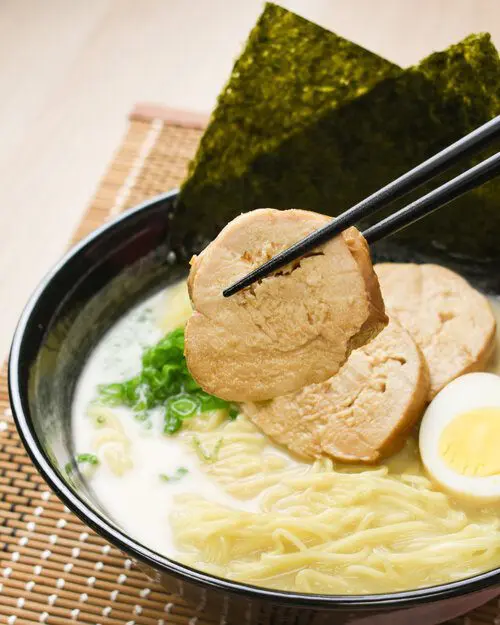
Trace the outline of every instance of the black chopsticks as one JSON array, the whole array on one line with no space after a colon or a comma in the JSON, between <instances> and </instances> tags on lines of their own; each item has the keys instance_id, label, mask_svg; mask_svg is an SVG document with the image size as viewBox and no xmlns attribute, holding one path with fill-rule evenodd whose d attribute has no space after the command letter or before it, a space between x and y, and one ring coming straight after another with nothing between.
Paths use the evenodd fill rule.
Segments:
<instances>
[{"instance_id":1,"label":"black chopsticks","mask_svg":"<svg viewBox=\"0 0 500 625\"><path fill-rule=\"evenodd\" d=\"M480 186L500 173L500 151L492 156L417 200L364 231L363 235L370 244L392 234L424 217L470 190Z\"/></svg>"},{"instance_id":2,"label":"black chopsticks","mask_svg":"<svg viewBox=\"0 0 500 625\"><path fill-rule=\"evenodd\" d=\"M402 197L447 169L463 157L479 151L491 141L500 136L500 115L493 119L414 168L346 211L326 225L277 255L223 291L223 296L228 297L247 287L307 253L336 236L362 218L370 216L396 199ZM403 208L397 212L366 230L363 234L369 243L373 243L402 229L450 202L454 199L491 179L500 173L500 151L489 158Z\"/></svg>"}]
</instances>

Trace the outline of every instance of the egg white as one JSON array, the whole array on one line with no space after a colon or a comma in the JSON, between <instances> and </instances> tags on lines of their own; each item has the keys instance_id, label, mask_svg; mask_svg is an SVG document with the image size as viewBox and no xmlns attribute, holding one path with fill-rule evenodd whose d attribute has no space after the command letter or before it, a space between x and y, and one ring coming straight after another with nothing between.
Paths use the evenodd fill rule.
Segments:
<instances>
[{"instance_id":1,"label":"egg white","mask_svg":"<svg viewBox=\"0 0 500 625\"><path fill-rule=\"evenodd\" d=\"M470 410L488 407L500 407L500 376L489 373L470 373L462 376L453 381L440 391L427 408L420 426L419 441L419 448L422 461L431 478L447 490L457 495L480 501L489 501L500 500L500 475L484 476L466 476L456 472L447 465L441 455L439 449L440 439L445 428L452 420ZM498 442L500 454L500 439Z\"/></svg>"}]
</instances>

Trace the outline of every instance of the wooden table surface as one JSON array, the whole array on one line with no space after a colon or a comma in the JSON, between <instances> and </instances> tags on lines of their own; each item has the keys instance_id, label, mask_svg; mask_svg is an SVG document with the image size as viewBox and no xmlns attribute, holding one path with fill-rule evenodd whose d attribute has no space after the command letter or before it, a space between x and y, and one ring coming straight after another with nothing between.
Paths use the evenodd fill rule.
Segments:
<instances>
[{"instance_id":1,"label":"wooden table surface","mask_svg":"<svg viewBox=\"0 0 500 625\"><path fill-rule=\"evenodd\" d=\"M67 242L125 130L127 114L137 101L149 101L199 111L209 111L232 66L232 62L264 4L261 0L21 0L0 0L0 355L5 356L19 311L37 282L63 252ZM472 32L489 31L500 49L500 0L289 0L281 4L406 67L432 51L445 47Z\"/></svg>"}]
</instances>

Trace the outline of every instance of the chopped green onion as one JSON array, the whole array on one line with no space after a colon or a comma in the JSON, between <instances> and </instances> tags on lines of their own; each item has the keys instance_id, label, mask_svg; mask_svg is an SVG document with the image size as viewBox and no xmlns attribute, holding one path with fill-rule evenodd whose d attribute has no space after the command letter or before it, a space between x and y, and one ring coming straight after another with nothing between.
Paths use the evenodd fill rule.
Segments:
<instances>
[{"instance_id":1,"label":"chopped green onion","mask_svg":"<svg viewBox=\"0 0 500 625\"><path fill-rule=\"evenodd\" d=\"M87 453L83 453L78 455L77 455L75 459L78 464L89 463L87 464L93 465L95 466L99 464L99 460L97 456L95 454Z\"/></svg>"},{"instance_id":2,"label":"chopped green onion","mask_svg":"<svg viewBox=\"0 0 500 625\"><path fill-rule=\"evenodd\" d=\"M201 412L205 412L222 409L227 409L229 404L224 400L211 395L201 390L197 392L197 396L201 404Z\"/></svg>"},{"instance_id":3,"label":"chopped green onion","mask_svg":"<svg viewBox=\"0 0 500 625\"><path fill-rule=\"evenodd\" d=\"M106 385L100 385L98 388L101 400L105 403L111 405L120 405L133 406L139 401L138 388L140 383L140 379L138 376L122 383L114 383Z\"/></svg>"},{"instance_id":4,"label":"chopped green onion","mask_svg":"<svg viewBox=\"0 0 500 625\"><path fill-rule=\"evenodd\" d=\"M181 419L189 418L196 414L199 410L200 406L200 402L196 396L184 393L170 398L167 404L170 411Z\"/></svg>"},{"instance_id":5,"label":"chopped green onion","mask_svg":"<svg viewBox=\"0 0 500 625\"><path fill-rule=\"evenodd\" d=\"M145 350L142 359L142 368L139 374L127 381L98 386L100 402L114 406L122 405L132 408L137 421L147 421L150 416L149 411L160 406L164 408L164 434L173 435L181 429L183 420L190 418L198 414L215 410L227 410L230 419L234 419L238 413L236 405L206 393L193 378L188 370L184 354L184 330L180 328L168 334L155 345Z\"/></svg>"},{"instance_id":6,"label":"chopped green onion","mask_svg":"<svg viewBox=\"0 0 500 625\"><path fill-rule=\"evenodd\" d=\"M159 475L161 481L168 482L172 483L178 481L183 477L189 472L187 468L183 467L180 467L176 469L176 471L171 475L163 474L163 473Z\"/></svg>"},{"instance_id":7,"label":"chopped green onion","mask_svg":"<svg viewBox=\"0 0 500 625\"><path fill-rule=\"evenodd\" d=\"M98 386L98 390L100 395L101 400L105 403L113 405L123 403L122 384L118 383L114 383L106 385L102 384Z\"/></svg>"},{"instance_id":8,"label":"chopped green onion","mask_svg":"<svg viewBox=\"0 0 500 625\"><path fill-rule=\"evenodd\" d=\"M231 403L230 405L229 403L228 415L229 413L229 418L232 420L236 419L239 413L239 410L237 406L233 403Z\"/></svg>"},{"instance_id":9,"label":"chopped green onion","mask_svg":"<svg viewBox=\"0 0 500 625\"><path fill-rule=\"evenodd\" d=\"M98 457L94 454L90 453L84 453L78 454L75 458L75 462L78 464L86 464L93 467L97 467L99 465L99 461ZM71 461L65 464L64 470L67 476L70 477L73 475L74 466Z\"/></svg>"},{"instance_id":10,"label":"chopped green onion","mask_svg":"<svg viewBox=\"0 0 500 625\"><path fill-rule=\"evenodd\" d=\"M219 455L220 449L223 443L223 439L222 437L218 439L211 452L209 452L204 449L198 436L193 436L193 445L198 456L201 460L208 463L212 463L217 460Z\"/></svg>"},{"instance_id":11,"label":"chopped green onion","mask_svg":"<svg viewBox=\"0 0 500 625\"><path fill-rule=\"evenodd\" d=\"M165 414L164 423L164 434L172 435L179 431L182 426L182 420L176 415L171 412L167 406Z\"/></svg>"}]
</instances>

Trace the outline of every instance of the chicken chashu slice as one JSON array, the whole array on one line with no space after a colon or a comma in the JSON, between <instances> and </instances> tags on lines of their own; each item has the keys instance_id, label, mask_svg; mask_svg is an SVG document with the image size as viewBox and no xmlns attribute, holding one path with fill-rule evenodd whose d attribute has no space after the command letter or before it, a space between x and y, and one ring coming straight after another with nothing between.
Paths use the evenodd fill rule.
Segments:
<instances>
[{"instance_id":1,"label":"chicken chashu slice","mask_svg":"<svg viewBox=\"0 0 500 625\"><path fill-rule=\"evenodd\" d=\"M401 447L409 431L421 416L426 404L429 386L427 366L420 350L407 331L396 321L391 319L388 326L370 343L354 351L338 373L323 383L310 385L298 392L279 397L267 402L242 404L243 413L266 434L295 453L306 458L316 458L326 455L344 462L374 463Z\"/></svg>"},{"instance_id":2,"label":"chicken chashu slice","mask_svg":"<svg viewBox=\"0 0 500 625\"><path fill-rule=\"evenodd\" d=\"M428 364L431 384L428 399L430 400L453 379L465 373L484 370L494 350L496 333L496 322L487 298L472 287L464 278L447 268L432 264L392 263L383 263L375 266L388 312L408 330L421 349Z\"/></svg>"},{"instance_id":3,"label":"chicken chashu slice","mask_svg":"<svg viewBox=\"0 0 500 625\"><path fill-rule=\"evenodd\" d=\"M366 241L356 229L352 228L288 267L229 298L223 298L222 291L232 283L308 234L329 222L330 217L303 210L258 209L237 217L224 228L216 239L198 256L193 258L188 286L194 311L185 328L185 352L189 371L205 391L229 401L249 401L266 400L327 379L339 369L354 348L361 346L376 336L387 323L383 302Z\"/></svg>"}]
</instances>

